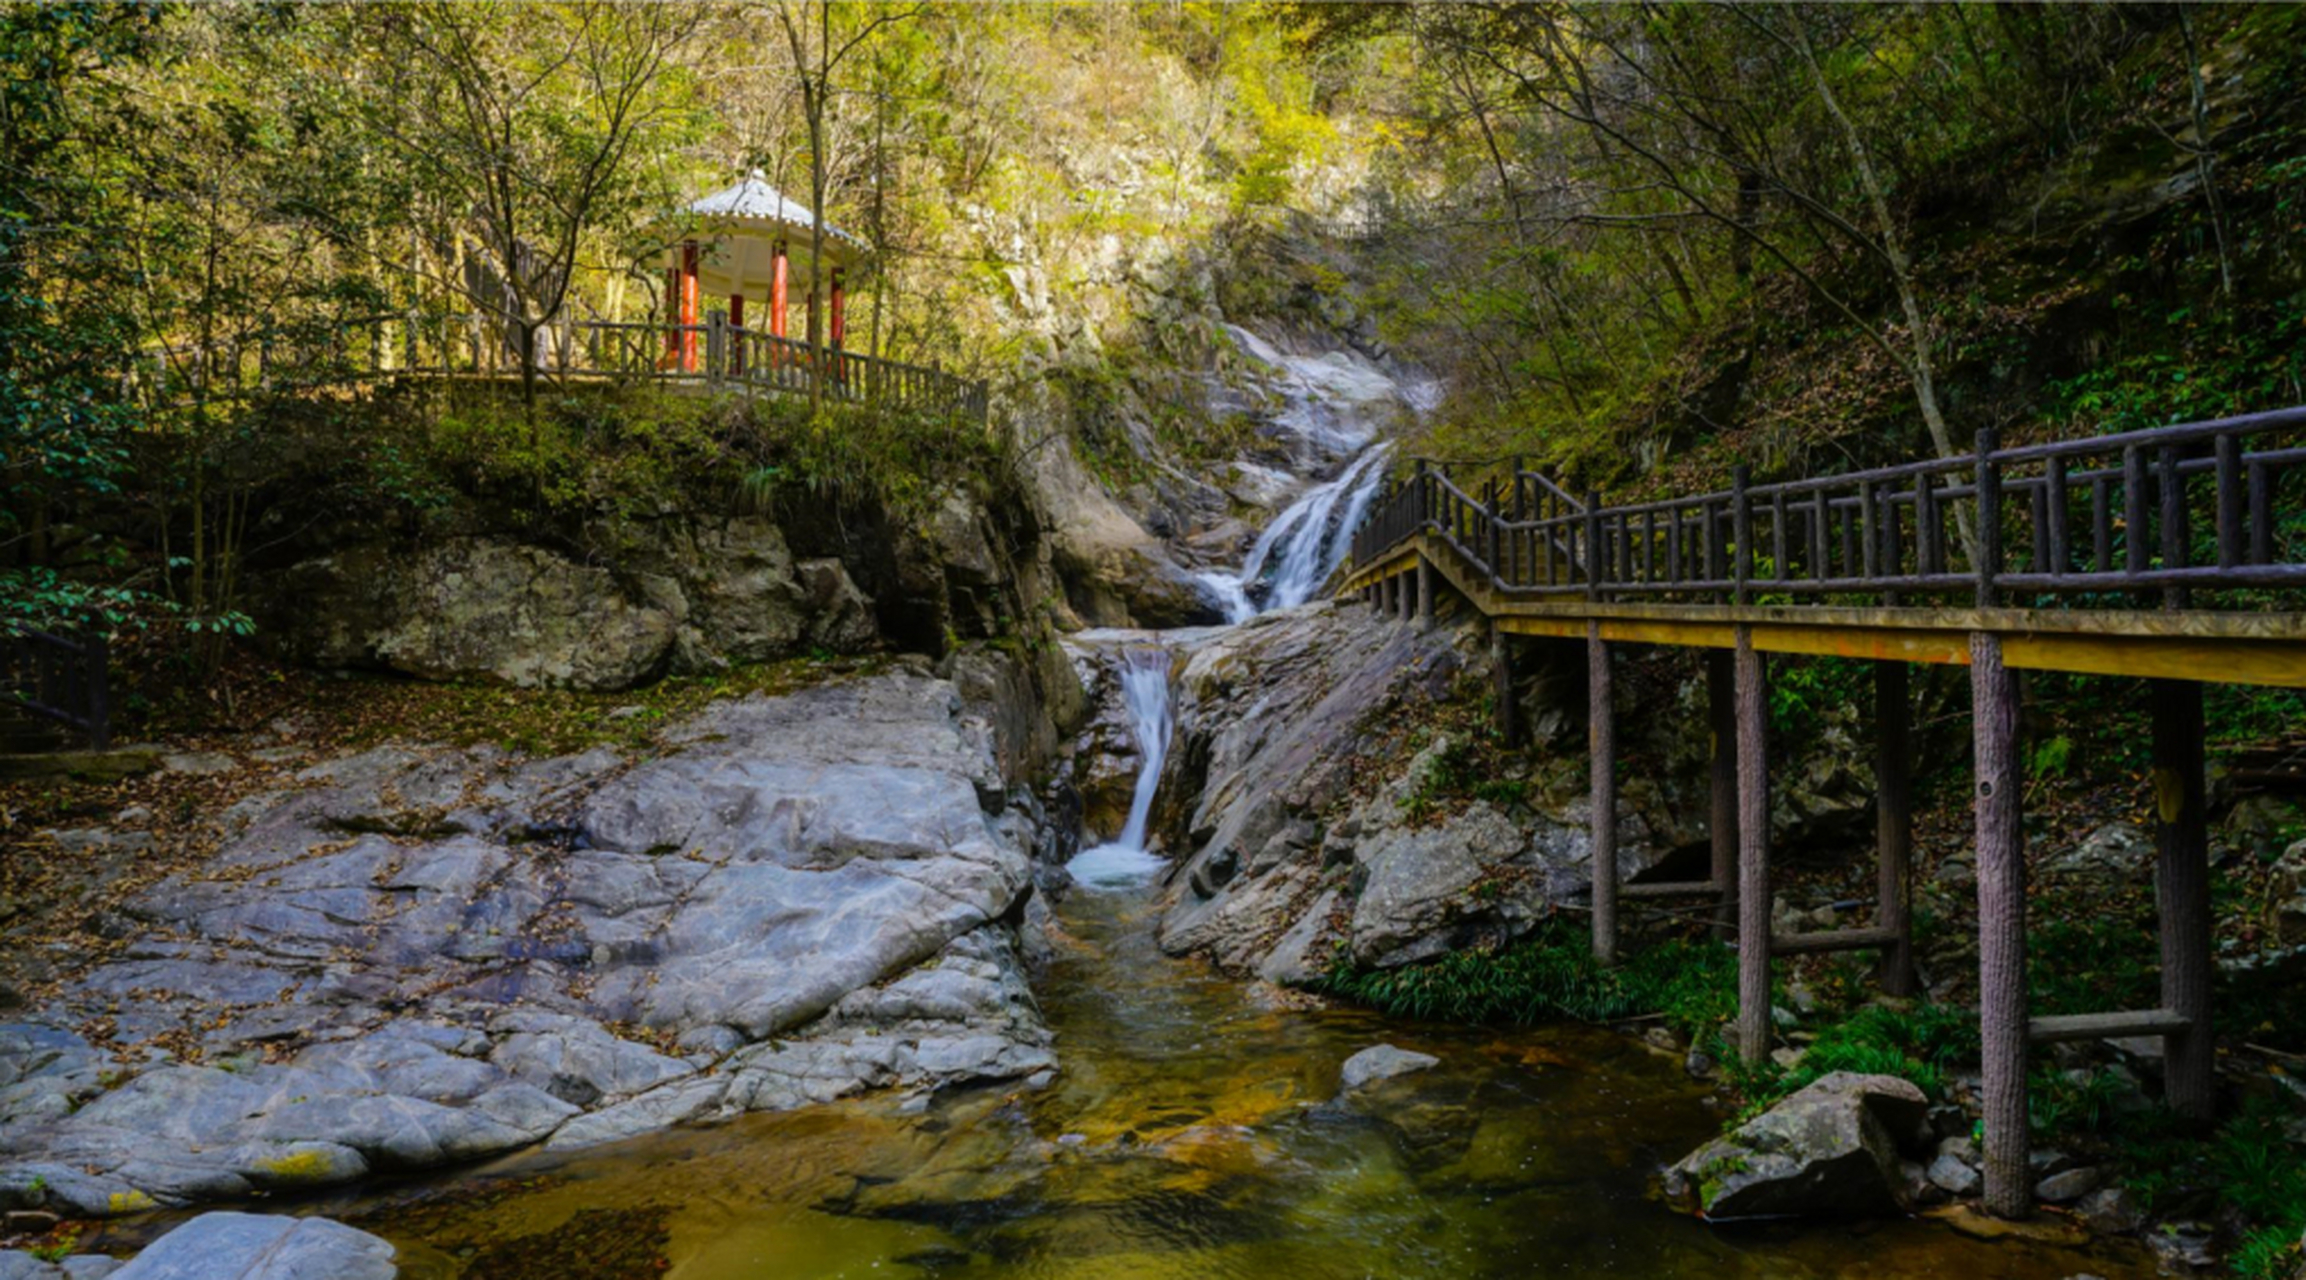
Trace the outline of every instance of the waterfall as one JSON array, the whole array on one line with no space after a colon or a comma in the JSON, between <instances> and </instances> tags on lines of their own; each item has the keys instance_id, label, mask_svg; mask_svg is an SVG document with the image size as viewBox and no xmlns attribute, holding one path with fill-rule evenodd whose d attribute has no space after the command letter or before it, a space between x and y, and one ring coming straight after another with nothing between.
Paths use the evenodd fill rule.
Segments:
<instances>
[{"instance_id":1,"label":"waterfall","mask_svg":"<svg viewBox=\"0 0 2306 1280\"><path fill-rule=\"evenodd\" d=\"M1168 864L1145 849L1146 831L1173 730L1170 696L1170 655L1166 649L1148 646L1124 649L1119 656L1121 685L1140 762L1127 822L1118 838L1079 853L1066 868L1078 882L1091 887L1136 884L1163 870Z\"/></svg>"},{"instance_id":2,"label":"waterfall","mask_svg":"<svg viewBox=\"0 0 2306 1280\"><path fill-rule=\"evenodd\" d=\"M1338 477L1305 492L1264 529L1237 572L1205 571L1198 576L1216 597L1230 622L1241 622L1265 609L1286 608L1306 602L1334 572L1349 548L1351 535L1383 479L1382 461L1392 445L1382 442L1363 451Z\"/></svg>"}]
</instances>

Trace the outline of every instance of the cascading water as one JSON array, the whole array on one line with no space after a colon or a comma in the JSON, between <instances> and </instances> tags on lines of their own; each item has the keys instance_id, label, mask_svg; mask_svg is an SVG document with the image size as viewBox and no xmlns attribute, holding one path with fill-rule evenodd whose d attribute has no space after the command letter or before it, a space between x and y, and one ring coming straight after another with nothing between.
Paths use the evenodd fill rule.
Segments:
<instances>
[{"instance_id":1,"label":"cascading water","mask_svg":"<svg viewBox=\"0 0 2306 1280\"><path fill-rule=\"evenodd\" d=\"M1242 622L1264 610L1293 607L1309 600L1345 558L1351 535L1381 484L1390 442L1374 442L1382 426L1403 411L1422 412L1432 404L1431 385L1398 380L1375 363L1352 351L1332 351L1316 356L1288 355L1246 329L1225 326L1241 351L1269 371L1268 384L1283 397L1284 408L1270 419L1273 427L1319 457L1350 459L1334 478L1309 488L1265 527L1236 571L1209 570L1197 575L1232 623Z\"/></svg>"},{"instance_id":2,"label":"cascading water","mask_svg":"<svg viewBox=\"0 0 2306 1280\"><path fill-rule=\"evenodd\" d=\"M1351 535L1383 479L1382 461L1391 446L1382 442L1364 451L1337 477L1304 493L1263 531L1237 572L1206 571L1199 578L1216 596L1231 623L1239 623L1265 609L1288 608L1305 602L1333 573L1349 548Z\"/></svg>"},{"instance_id":3,"label":"cascading water","mask_svg":"<svg viewBox=\"0 0 2306 1280\"><path fill-rule=\"evenodd\" d=\"M1089 886L1135 885L1166 868L1166 863L1145 849L1146 831L1173 729L1170 695L1170 654L1165 648L1148 646L1123 649L1119 656L1120 682L1140 760L1129 816L1118 838L1079 853L1067 866L1077 882Z\"/></svg>"}]
</instances>

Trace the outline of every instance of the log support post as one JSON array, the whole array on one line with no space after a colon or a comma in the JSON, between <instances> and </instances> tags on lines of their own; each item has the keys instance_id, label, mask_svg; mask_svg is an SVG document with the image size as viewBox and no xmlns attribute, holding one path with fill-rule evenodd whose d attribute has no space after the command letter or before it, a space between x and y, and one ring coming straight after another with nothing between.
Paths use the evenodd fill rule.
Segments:
<instances>
[{"instance_id":1,"label":"log support post","mask_svg":"<svg viewBox=\"0 0 2306 1280\"><path fill-rule=\"evenodd\" d=\"M2212 943L2205 807L2204 709L2201 684L2191 681L2160 679L2152 681L2152 776L2155 799L2162 1007L2186 1020L2186 1029L2165 1035L2166 1102L2180 1115L2207 1120L2215 1113L2216 1083L2211 1019Z\"/></svg>"},{"instance_id":2,"label":"log support post","mask_svg":"<svg viewBox=\"0 0 2306 1280\"><path fill-rule=\"evenodd\" d=\"M1909 896L1912 840L1910 710L1909 671L1903 662L1885 661L1875 664L1878 890L1875 926L1895 936L1880 952L1878 980L1884 993L1902 998L1915 995L1918 987L1912 956Z\"/></svg>"},{"instance_id":3,"label":"log support post","mask_svg":"<svg viewBox=\"0 0 2306 1280\"><path fill-rule=\"evenodd\" d=\"M1510 636L1495 619L1490 623L1490 647L1495 679L1494 694L1494 725L1501 742L1510 749L1519 745L1520 723L1515 697L1514 649Z\"/></svg>"},{"instance_id":4,"label":"log support post","mask_svg":"<svg viewBox=\"0 0 2306 1280\"><path fill-rule=\"evenodd\" d=\"M1980 631L1971 635L1975 773L1975 832L1979 927L1979 989L1984 1097L1984 1205L1988 1212L2003 1218L2025 1218L2032 1208L2027 1097L2028 999L2026 980L2026 873L2021 815L2022 775L2017 757L2019 693L2015 676L2005 667L2000 636Z\"/></svg>"},{"instance_id":5,"label":"log support post","mask_svg":"<svg viewBox=\"0 0 2306 1280\"><path fill-rule=\"evenodd\" d=\"M1739 817L1734 655L1729 649L1708 649L1705 656L1710 746L1710 799L1709 830L1711 845L1710 879L1720 887L1714 929L1716 939L1728 942L1737 930Z\"/></svg>"},{"instance_id":6,"label":"log support post","mask_svg":"<svg viewBox=\"0 0 2306 1280\"><path fill-rule=\"evenodd\" d=\"M1599 621L1587 621L1589 705L1592 948L1595 959L1606 966L1616 964L1618 945L1618 898L1615 742L1611 660L1608 643L1601 637Z\"/></svg>"},{"instance_id":7,"label":"log support post","mask_svg":"<svg viewBox=\"0 0 2306 1280\"><path fill-rule=\"evenodd\" d=\"M1429 561L1420 556L1416 565L1417 619L1420 627L1429 628L1434 624L1435 610L1435 588L1433 567Z\"/></svg>"},{"instance_id":8,"label":"log support post","mask_svg":"<svg viewBox=\"0 0 2306 1280\"><path fill-rule=\"evenodd\" d=\"M1735 683L1735 735L1738 793L1738 858L1739 1048L1745 1062L1756 1065L1768 1059L1772 1041L1771 968L1771 891L1769 861L1769 789L1766 760L1767 691L1762 657L1753 647L1750 627L1737 627L1733 659Z\"/></svg>"}]
</instances>

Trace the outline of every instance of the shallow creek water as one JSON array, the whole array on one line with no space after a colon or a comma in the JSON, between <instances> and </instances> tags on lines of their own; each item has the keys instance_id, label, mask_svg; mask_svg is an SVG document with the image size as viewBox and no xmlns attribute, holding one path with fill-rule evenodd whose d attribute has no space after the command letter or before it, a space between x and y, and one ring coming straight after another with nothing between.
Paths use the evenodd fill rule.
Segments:
<instances>
[{"instance_id":1,"label":"shallow creek water","mask_svg":"<svg viewBox=\"0 0 2306 1280\"><path fill-rule=\"evenodd\" d=\"M1151 889L1072 894L1060 907L1060 957L1039 989L1065 1065L1049 1087L956 1090L919 1104L878 1097L658 1136L567 1158L531 1157L307 1206L394 1239L407 1278L668 1276L686 1280L884 1275L1046 1277L1676 1276L2146 1276L2138 1257L1969 1240L1936 1223L1719 1229L1674 1214L1648 1197L1653 1171L1704 1139L1718 1123L1675 1062L1618 1033L1572 1026L1505 1032L1389 1025L1367 1013L1268 1006L1237 982L1157 951ZM1344 1058L1382 1040L1439 1054L1443 1067L1393 1083L1368 1114L1331 1105Z\"/></svg>"}]
</instances>

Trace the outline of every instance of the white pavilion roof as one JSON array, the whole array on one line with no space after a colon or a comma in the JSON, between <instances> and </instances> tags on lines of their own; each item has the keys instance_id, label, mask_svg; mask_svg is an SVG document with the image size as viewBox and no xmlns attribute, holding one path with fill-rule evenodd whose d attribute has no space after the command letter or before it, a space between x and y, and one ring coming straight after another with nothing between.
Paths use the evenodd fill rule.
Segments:
<instances>
[{"instance_id":1,"label":"white pavilion roof","mask_svg":"<svg viewBox=\"0 0 2306 1280\"><path fill-rule=\"evenodd\" d=\"M711 222L755 223L759 226L741 229L770 231L785 230L805 236L819 226L816 214L767 183L761 170L754 169L739 183L708 195L687 206L687 211ZM864 240L828 223L822 227L826 236L861 251L869 248Z\"/></svg>"}]
</instances>

